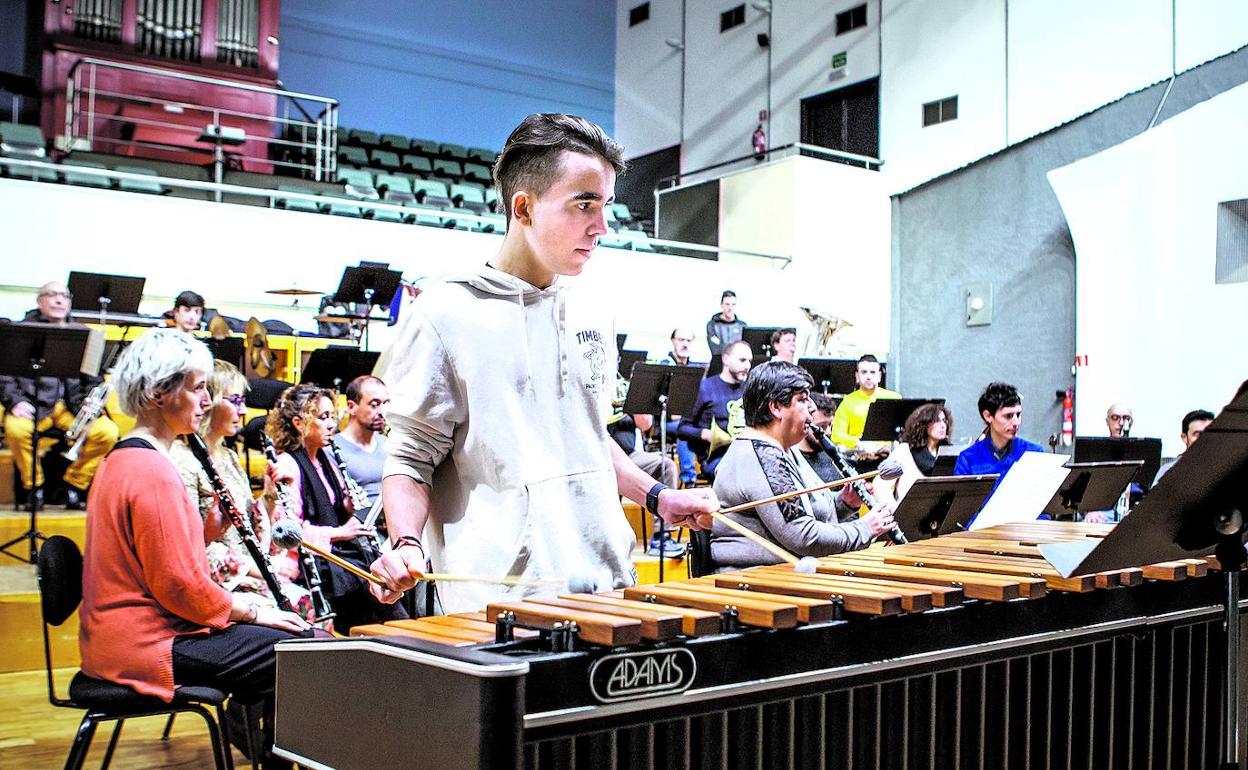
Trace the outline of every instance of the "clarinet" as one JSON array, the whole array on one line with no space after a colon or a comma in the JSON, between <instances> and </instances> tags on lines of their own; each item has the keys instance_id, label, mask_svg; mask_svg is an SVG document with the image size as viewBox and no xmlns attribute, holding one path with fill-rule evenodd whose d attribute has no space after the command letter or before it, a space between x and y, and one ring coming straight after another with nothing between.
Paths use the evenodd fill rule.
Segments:
<instances>
[{"instance_id":1,"label":"clarinet","mask_svg":"<svg viewBox=\"0 0 1248 770\"><path fill-rule=\"evenodd\" d=\"M267 554L263 554L253 531L248 525L222 478L212 462L205 442L197 433L190 433L186 438L188 446L207 476L214 491L218 496L220 507L233 524L280 609L293 613L294 610L275 577Z\"/></svg>"},{"instance_id":2,"label":"clarinet","mask_svg":"<svg viewBox=\"0 0 1248 770\"><path fill-rule=\"evenodd\" d=\"M838 448L827 436L825 432L811 421L807 425L822 449L846 478L857 475L857 471L851 467ZM868 508L875 508L878 504L878 500L869 491L862 480L851 482L850 486ZM908 540L898 525L895 524L888 534L893 543L899 545L907 544Z\"/></svg>"},{"instance_id":3,"label":"clarinet","mask_svg":"<svg viewBox=\"0 0 1248 770\"><path fill-rule=\"evenodd\" d=\"M329 445L331 453L346 487L346 493L351 502L355 512L367 515L372 507L372 502L363 487L351 476L337 444L331 441ZM357 538L371 560L379 556L382 548L375 528L372 535L363 535ZM366 524L372 526L376 523L361 519Z\"/></svg>"},{"instance_id":4,"label":"clarinet","mask_svg":"<svg viewBox=\"0 0 1248 770\"><path fill-rule=\"evenodd\" d=\"M322 581L317 567L310 552L300 546L298 550L304 575L315 606L316 614L315 622L320 623L335 616L322 589ZM290 518L292 507L288 488L283 483L275 482L278 506L281 510L284 517ZM265 455L269 465L275 465L277 461L276 451L272 441L266 433L260 433Z\"/></svg>"}]
</instances>

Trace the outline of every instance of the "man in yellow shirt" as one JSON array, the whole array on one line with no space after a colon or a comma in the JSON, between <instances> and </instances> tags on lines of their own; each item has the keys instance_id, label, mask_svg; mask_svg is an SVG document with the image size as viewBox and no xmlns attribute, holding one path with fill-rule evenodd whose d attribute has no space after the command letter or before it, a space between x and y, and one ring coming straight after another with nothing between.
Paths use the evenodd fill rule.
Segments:
<instances>
[{"instance_id":1,"label":"man in yellow shirt","mask_svg":"<svg viewBox=\"0 0 1248 770\"><path fill-rule=\"evenodd\" d=\"M845 396L835 413L831 428L830 437L833 442L847 448L852 448L858 445L864 429L869 406L878 399L900 399L902 394L879 387L881 376L881 368L878 359L873 355L868 354L862 356L857 363L855 379L858 388Z\"/></svg>"}]
</instances>

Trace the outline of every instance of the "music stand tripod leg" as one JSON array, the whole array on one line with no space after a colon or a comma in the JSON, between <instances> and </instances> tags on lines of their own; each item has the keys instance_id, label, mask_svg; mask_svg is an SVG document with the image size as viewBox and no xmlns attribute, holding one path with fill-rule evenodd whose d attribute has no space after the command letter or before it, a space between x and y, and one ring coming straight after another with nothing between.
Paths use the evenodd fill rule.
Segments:
<instances>
[{"instance_id":1,"label":"music stand tripod leg","mask_svg":"<svg viewBox=\"0 0 1248 770\"><path fill-rule=\"evenodd\" d=\"M1221 769L1228 770L1239 768L1240 729L1239 702L1240 612L1240 582L1245 562L1248 558L1240 533L1238 529L1233 536L1222 536L1214 551L1225 577L1226 587L1224 610L1224 623L1226 631L1226 651L1224 675L1224 732L1223 755Z\"/></svg>"},{"instance_id":2,"label":"music stand tripod leg","mask_svg":"<svg viewBox=\"0 0 1248 770\"><path fill-rule=\"evenodd\" d=\"M32 421L32 486L27 495L27 509L30 516L28 530L21 535L5 543L0 545L0 552L19 561L27 561L31 564L36 563L37 558L38 542L48 538L37 529L38 501L38 492L43 489L43 484L39 483L41 471L39 453L40 432L38 426L38 414L36 406L36 413ZM27 559L12 553L10 548L24 541L29 541L29 555Z\"/></svg>"}]
</instances>

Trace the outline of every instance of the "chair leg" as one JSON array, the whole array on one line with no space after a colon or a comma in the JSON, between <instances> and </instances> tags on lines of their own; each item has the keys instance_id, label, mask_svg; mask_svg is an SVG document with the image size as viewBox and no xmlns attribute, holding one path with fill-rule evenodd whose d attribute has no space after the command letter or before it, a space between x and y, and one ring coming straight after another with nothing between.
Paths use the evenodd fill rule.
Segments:
<instances>
[{"instance_id":1,"label":"chair leg","mask_svg":"<svg viewBox=\"0 0 1248 770\"><path fill-rule=\"evenodd\" d=\"M161 737L162 742L167 742L169 739L176 715L176 711L172 713L170 713Z\"/></svg>"},{"instance_id":2,"label":"chair leg","mask_svg":"<svg viewBox=\"0 0 1248 770\"><path fill-rule=\"evenodd\" d=\"M216 705L217 720L222 738L224 756L227 770L234 770L233 755L233 742L225 712L225 707L222 705Z\"/></svg>"},{"instance_id":3,"label":"chair leg","mask_svg":"<svg viewBox=\"0 0 1248 770\"><path fill-rule=\"evenodd\" d=\"M101 770L107 770L110 765L125 719L116 719L114 726L106 752L101 765Z\"/></svg>"},{"instance_id":4,"label":"chair leg","mask_svg":"<svg viewBox=\"0 0 1248 770\"><path fill-rule=\"evenodd\" d=\"M249 753L251 757L253 770L259 766L261 758L265 751L264 743L259 722L259 716L252 711L253 707L260 704L243 704L247 734L247 741Z\"/></svg>"},{"instance_id":5,"label":"chair leg","mask_svg":"<svg viewBox=\"0 0 1248 770\"><path fill-rule=\"evenodd\" d=\"M232 770L233 768L228 739L225 736L225 728L221 727L224 723L213 719L212 715L206 708L197 705L187 709L201 716L204 720L208 729L213 751L215 766L217 770ZM220 709L218 713L220 718Z\"/></svg>"},{"instance_id":6,"label":"chair leg","mask_svg":"<svg viewBox=\"0 0 1248 770\"><path fill-rule=\"evenodd\" d=\"M97 726L95 715L89 711L83 716L77 731L64 767L67 770L81 770L89 750Z\"/></svg>"}]
</instances>

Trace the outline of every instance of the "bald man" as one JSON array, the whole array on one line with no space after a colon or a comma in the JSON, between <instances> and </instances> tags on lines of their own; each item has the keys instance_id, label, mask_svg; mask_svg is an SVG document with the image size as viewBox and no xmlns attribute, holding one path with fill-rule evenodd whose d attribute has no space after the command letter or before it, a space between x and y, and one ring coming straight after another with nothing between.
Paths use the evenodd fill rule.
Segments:
<instances>
[{"instance_id":1,"label":"bald man","mask_svg":"<svg viewBox=\"0 0 1248 770\"><path fill-rule=\"evenodd\" d=\"M54 427L68 431L86 397L94 387L102 382L100 378L83 375L76 378L61 379L49 377L36 378L0 376L0 401L5 411L4 424L5 442L12 454L24 487L28 492L42 486L42 470L33 462L31 442L35 418L42 433ZM118 440L118 428L106 415L102 414L87 427L86 437L78 456L65 472L66 506L72 510L85 510L86 491L100 461ZM65 325L71 309L72 295L63 283L53 281L40 286L36 300L37 308L25 314L25 322ZM42 488L35 492L37 508L42 504Z\"/></svg>"},{"instance_id":2,"label":"bald man","mask_svg":"<svg viewBox=\"0 0 1248 770\"><path fill-rule=\"evenodd\" d=\"M1133 423L1133 413L1131 407L1123 403L1113 403L1108 409L1105 418L1110 438L1123 438L1128 436Z\"/></svg>"}]
</instances>

